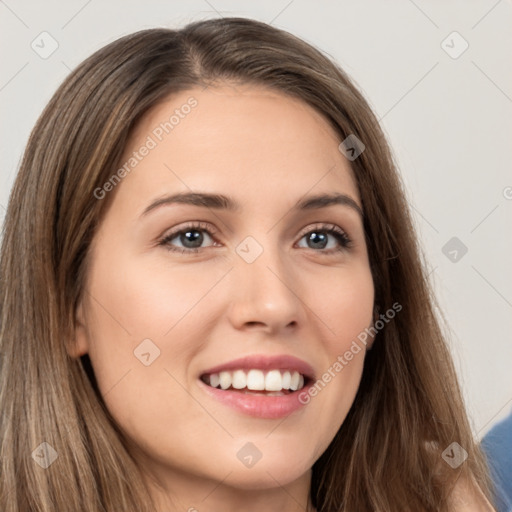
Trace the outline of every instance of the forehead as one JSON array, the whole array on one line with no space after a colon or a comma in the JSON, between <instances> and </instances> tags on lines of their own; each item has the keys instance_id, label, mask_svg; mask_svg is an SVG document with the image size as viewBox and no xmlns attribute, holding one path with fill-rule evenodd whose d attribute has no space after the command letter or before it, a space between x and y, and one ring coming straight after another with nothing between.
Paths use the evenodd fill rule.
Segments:
<instances>
[{"instance_id":1,"label":"forehead","mask_svg":"<svg viewBox=\"0 0 512 512\"><path fill-rule=\"evenodd\" d=\"M306 193L333 190L350 194L358 201L359 195L350 164L337 148L342 139L323 116L304 101L261 86L222 84L205 88L197 87L174 94L151 109L138 124L126 146L121 165L128 164L130 171L122 183L125 193L137 191L139 198L159 192L199 190L216 192L230 190L246 205L252 201L289 198L295 200ZM149 151L140 151L144 146L151 147Z\"/></svg>"}]
</instances>

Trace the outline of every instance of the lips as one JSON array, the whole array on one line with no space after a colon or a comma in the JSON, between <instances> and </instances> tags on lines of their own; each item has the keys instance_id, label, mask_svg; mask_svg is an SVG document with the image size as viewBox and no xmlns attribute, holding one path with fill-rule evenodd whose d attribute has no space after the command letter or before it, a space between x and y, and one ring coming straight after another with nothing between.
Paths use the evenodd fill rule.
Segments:
<instances>
[{"instance_id":1,"label":"lips","mask_svg":"<svg viewBox=\"0 0 512 512\"><path fill-rule=\"evenodd\" d=\"M210 368L201 374L201 380L212 387L223 389L236 389L240 390L245 388L252 391L277 391L288 390L295 391L303 387L304 383L314 379L314 370L307 362L293 356L285 355L274 356L254 355L241 358Z\"/></svg>"},{"instance_id":2,"label":"lips","mask_svg":"<svg viewBox=\"0 0 512 512\"><path fill-rule=\"evenodd\" d=\"M263 418L279 418L288 415L305 405L298 400L299 393L311 386L315 379L312 367L304 361L292 356L284 355L271 357L259 355L234 360L211 368L202 373L199 380L202 388L211 397L247 415Z\"/></svg>"}]
</instances>

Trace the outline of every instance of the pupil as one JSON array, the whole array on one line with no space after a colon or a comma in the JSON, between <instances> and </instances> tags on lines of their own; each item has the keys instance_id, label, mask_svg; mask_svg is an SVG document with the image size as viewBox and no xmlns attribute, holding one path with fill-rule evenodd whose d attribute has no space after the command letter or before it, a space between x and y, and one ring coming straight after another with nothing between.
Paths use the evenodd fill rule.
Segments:
<instances>
[{"instance_id":1,"label":"pupil","mask_svg":"<svg viewBox=\"0 0 512 512\"><path fill-rule=\"evenodd\" d=\"M324 248L327 242L327 237L326 235L322 233L312 232L309 239L315 244L319 242L320 240L320 248Z\"/></svg>"},{"instance_id":2,"label":"pupil","mask_svg":"<svg viewBox=\"0 0 512 512\"><path fill-rule=\"evenodd\" d=\"M183 246L190 247L187 243L192 242L194 248L201 246L203 239L203 234L196 230L192 230L186 232L182 234L182 237L186 237L181 239L182 244L184 241L188 242L183 244L185 245Z\"/></svg>"}]
</instances>

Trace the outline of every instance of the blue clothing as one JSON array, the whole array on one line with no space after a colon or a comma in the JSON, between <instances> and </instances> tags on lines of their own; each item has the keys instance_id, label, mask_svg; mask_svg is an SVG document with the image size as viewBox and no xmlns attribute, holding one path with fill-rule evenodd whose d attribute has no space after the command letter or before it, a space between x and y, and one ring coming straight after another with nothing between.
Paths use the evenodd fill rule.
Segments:
<instances>
[{"instance_id":1,"label":"blue clothing","mask_svg":"<svg viewBox=\"0 0 512 512\"><path fill-rule=\"evenodd\" d=\"M496 495L495 499L498 512L512 512L512 410L508 417L494 426L484 437L481 443L481 446L487 457L492 479L496 489Z\"/></svg>"}]
</instances>

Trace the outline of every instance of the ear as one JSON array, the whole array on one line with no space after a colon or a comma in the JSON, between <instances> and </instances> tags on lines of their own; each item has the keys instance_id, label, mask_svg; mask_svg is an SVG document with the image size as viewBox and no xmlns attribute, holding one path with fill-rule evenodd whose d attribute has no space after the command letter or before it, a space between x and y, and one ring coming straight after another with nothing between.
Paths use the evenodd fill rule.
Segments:
<instances>
[{"instance_id":1,"label":"ear","mask_svg":"<svg viewBox=\"0 0 512 512\"><path fill-rule=\"evenodd\" d=\"M81 300L75 312L73 336L68 342L66 349L69 355L73 358L78 358L87 353L89 349L88 334L87 332L83 305Z\"/></svg>"}]
</instances>

